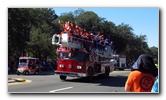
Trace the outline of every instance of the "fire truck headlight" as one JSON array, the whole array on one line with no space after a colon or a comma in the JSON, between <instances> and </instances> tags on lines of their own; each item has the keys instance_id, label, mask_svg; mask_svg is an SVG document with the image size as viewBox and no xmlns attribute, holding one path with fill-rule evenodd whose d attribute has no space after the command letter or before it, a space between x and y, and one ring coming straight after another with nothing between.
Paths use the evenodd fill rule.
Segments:
<instances>
[{"instance_id":1,"label":"fire truck headlight","mask_svg":"<svg viewBox=\"0 0 166 100\"><path fill-rule=\"evenodd\" d=\"M62 64L60 64L60 68L64 68L64 65Z\"/></svg>"},{"instance_id":2,"label":"fire truck headlight","mask_svg":"<svg viewBox=\"0 0 166 100\"><path fill-rule=\"evenodd\" d=\"M82 66L77 66L77 69L82 69Z\"/></svg>"},{"instance_id":3,"label":"fire truck headlight","mask_svg":"<svg viewBox=\"0 0 166 100\"><path fill-rule=\"evenodd\" d=\"M67 66L70 68L72 68L72 65L70 64Z\"/></svg>"}]
</instances>

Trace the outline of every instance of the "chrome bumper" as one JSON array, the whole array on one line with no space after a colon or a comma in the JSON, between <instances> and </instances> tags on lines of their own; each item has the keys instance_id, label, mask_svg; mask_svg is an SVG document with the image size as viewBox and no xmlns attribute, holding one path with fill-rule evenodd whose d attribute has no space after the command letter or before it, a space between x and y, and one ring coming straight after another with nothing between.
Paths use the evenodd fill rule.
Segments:
<instances>
[{"instance_id":1,"label":"chrome bumper","mask_svg":"<svg viewBox=\"0 0 166 100\"><path fill-rule=\"evenodd\" d=\"M55 74L60 75L74 77L87 77L87 74L86 73L82 73L72 72L65 72L59 71L55 71Z\"/></svg>"}]
</instances>

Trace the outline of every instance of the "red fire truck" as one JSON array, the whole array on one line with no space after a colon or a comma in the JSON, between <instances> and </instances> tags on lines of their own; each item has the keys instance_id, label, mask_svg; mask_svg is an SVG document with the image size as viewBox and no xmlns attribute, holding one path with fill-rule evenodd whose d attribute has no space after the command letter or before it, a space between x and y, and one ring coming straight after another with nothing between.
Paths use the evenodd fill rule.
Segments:
<instances>
[{"instance_id":1,"label":"red fire truck","mask_svg":"<svg viewBox=\"0 0 166 100\"><path fill-rule=\"evenodd\" d=\"M102 74L104 77L108 77L110 72L114 71L114 67L113 63L110 62L113 57L112 56L112 49L110 45L103 47L106 49L102 50L98 47L100 46L99 44L95 44L91 41L90 41L75 37L76 36L70 35L72 34L66 31L62 31L60 35L58 34L54 34L52 38L52 44L54 45L58 45L59 47L57 50L58 57L57 70L54 72L59 75L61 80L66 80L67 77L87 77L88 80L91 81L93 77L93 76L100 75ZM95 47L93 46L91 45L97 45ZM86 45L84 45L85 43L86 41Z\"/></svg>"}]
</instances>

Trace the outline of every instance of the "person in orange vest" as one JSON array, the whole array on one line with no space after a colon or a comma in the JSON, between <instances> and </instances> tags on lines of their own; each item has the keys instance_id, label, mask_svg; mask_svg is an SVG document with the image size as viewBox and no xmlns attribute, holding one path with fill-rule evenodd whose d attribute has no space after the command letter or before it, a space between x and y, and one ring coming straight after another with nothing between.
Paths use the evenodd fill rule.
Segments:
<instances>
[{"instance_id":1,"label":"person in orange vest","mask_svg":"<svg viewBox=\"0 0 166 100\"><path fill-rule=\"evenodd\" d=\"M137 60L132 67L131 70L130 75L129 73L128 78L125 84L125 91L130 92L151 92L152 87L155 81L155 77L158 76L158 70L155 65L153 59L150 55L146 54L141 54L138 58Z\"/></svg>"},{"instance_id":2,"label":"person in orange vest","mask_svg":"<svg viewBox=\"0 0 166 100\"><path fill-rule=\"evenodd\" d=\"M70 32L71 30L71 26L69 21L65 23L64 27L65 29L63 30Z\"/></svg>"},{"instance_id":3,"label":"person in orange vest","mask_svg":"<svg viewBox=\"0 0 166 100\"><path fill-rule=\"evenodd\" d=\"M75 24L75 29L76 33L80 33L80 29L77 23L78 22L75 22L76 26Z\"/></svg>"},{"instance_id":4,"label":"person in orange vest","mask_svg":"<svg viewBox=\"0 0 166 100\"><path fill-rule=\"evenodd\" d=\"M70 41L70 36L72 35L75 30L75 28L71 22L70 24L69 20L67 26L68 24L68 38Z\"/></svg>"},{"instance_id":5,"label":"person in orange vest","mask_svg":"<svg viewBox=\"0 0 166 100\"><path fill-rule=\"evenodd\" d=\"M72 30L73 26L73 24L68 21L69 22L65 22L65 24L61 24L61 21L59 19L58 22L62 27L64 30L62 31L69 32Z\"/></svg>"},{"instance_id":6,"label":"person in orange vest","mask_svg":"<svg viewBox=\"0 0 166 100\"><path fill-rule=\"evenodd\" d=\"M94 36L92 32L89 36L90 44L91 51L94 47Z\"/></svg>"},{"instance_id":7,"label":"person in orange vest","mask_svg":"<svg viewBox=\"0 0 166 100\"><path fill-rule=\"evenodd\" d=\"M105 48L104 43L104 35L100 35L99 38L100 36L100 48L103 52Z\"/></svg>"},{"instance_id":8,"label":"person in orange vest","mask_svg":"<svg viewBox=\"0 0 166 100\"><path fill-rule=\"evenodd\" d=\"M60 20L58 20L58 23L62 26L63 30L63 31L67 31L65 27L65 24L62 24ZM63 32L61 32L60 35L60 44L62 41L62 36Z\"/></svg>"},{"instance_id":9,"label":"person in orange vest","mask_svg":"<svg viewBox=\"0 0 166 100\"><path fill-rule=\"evenodd\" d=\"M63 32L66 32L68 33L68 39L70 42L70 35L72 34L70 34L73 29L74 29L73 24L68 21L69 22L65 22L65 24L61 24L61 23L60 19L58 22L62 27L64 29L62 33L61 31L60 36L60 42L62 40L62 36Z\"/></svg>"},{"instance_id":10,"label":"person in orange vest","mask_svg":"<svg viewBox=\"0 0 166 100\"><path fill-rule=\"evenodd\" d=\"M62 24L60 20L58 20L58 23L62 26L63 30L63 31L67 31L65 27L65 24Z\"/></svg>"}]
</instances>

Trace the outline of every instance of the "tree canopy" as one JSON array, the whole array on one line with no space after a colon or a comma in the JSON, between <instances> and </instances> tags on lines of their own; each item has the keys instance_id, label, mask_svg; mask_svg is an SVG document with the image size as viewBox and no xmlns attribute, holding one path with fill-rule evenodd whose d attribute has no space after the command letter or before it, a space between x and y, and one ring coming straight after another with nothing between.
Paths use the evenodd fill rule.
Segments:
<instances>
[{"instance_id":1,"label":"tree canopy","mask_svg":"<svg viewBox=\"0 0 166 100\"><path fill-rule=\"evenodd\" d=\"M95 13L91 11L84 11L83 9L79 9L73 12L66 13L66 12L61 14L60 16L56 15L54 10L51 8L8 8L8 51L10 56L11 53L20 53L20 55L25 55L28 53L36 57L48 59L46 58L55 58L56 56L55 51L56 53L56 46L51 45L51 39L53 35L53 34L62 32L62 27L58 24L58 20L60 20L64 22L68 21L74 24L74 25L77 24L82 28L89 32L95 32L95 33L99 32L103 33L105 37L109 38L113 43L114 50L119 54L126 55L127 59L128 62L132 62L135 61L140 54L147 53L151 54L154 58L156 62L158 58L158 49L157 47L153 47L149 48L146 41L147 37L146 35L142 35L138 36L133 33L134 29L133 27L128 24L122 23L121 24L116 26L114 22L108 21L104 19L106 18L102 18Z\"/></svg>"}]
</instances>

